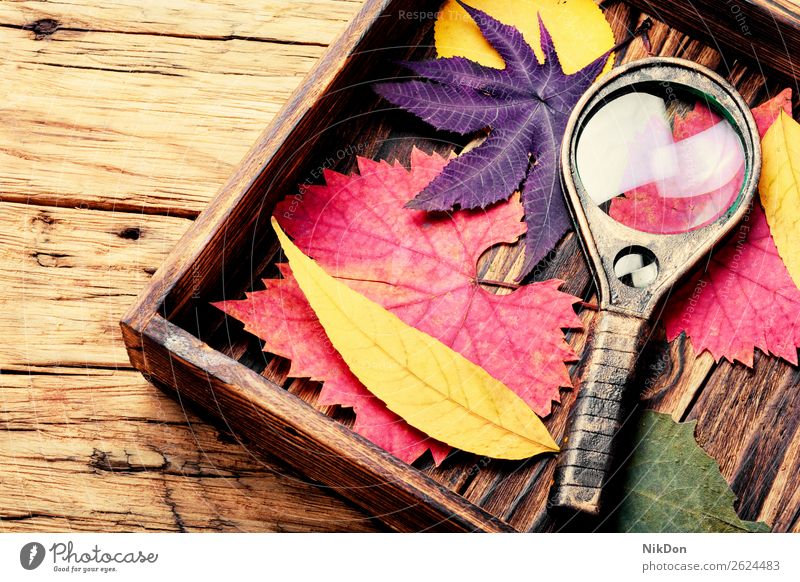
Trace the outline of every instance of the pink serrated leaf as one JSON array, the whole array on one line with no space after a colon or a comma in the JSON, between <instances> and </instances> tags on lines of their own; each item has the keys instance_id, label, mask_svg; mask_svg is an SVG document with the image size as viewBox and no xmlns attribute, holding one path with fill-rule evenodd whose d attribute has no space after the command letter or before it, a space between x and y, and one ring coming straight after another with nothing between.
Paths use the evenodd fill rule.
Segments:
<instances>
[{"instance_id":1,"label":"pink serrated leaf","mask_svg":"<svg viewBox=\"0 0 800 582\"><path fill-rule=\"evenodd\" d=\"M541 417L550 413L552 400L558 400L559 388L571 385L565 362L576 358L565 340L562 328L581 327L572 306L579 299L559 291L559 280L527 285L505 296L488 293L477 282L477 260L493 244L515 242L525 231L522 208L517 198L480 210L435 215L402 208L444 168L446 159L414 150L410 172L398 164L359 159L359 175L346 176L326 171L326 185L308 188L300 199L289 197L274 212L281 225L302 251L314 259L329 273L397 315L403 321L431 335L479 365L520 395ZM265 350L292 359L290 375L323 381L320 403L352 406L356 414L356 431L409 463L430 447L438 463L446 456L447 447L426 437L392 414L355 379L330 343L287 268L281 268L285 279L265 281L266 290L249 294L247 299L216 304L230 315L245 322L246 329L266 341Z\"/></svg>"},{"instance_id":2,"label":"pink serrated leaf","mask_svg":"<svg viewBox=\"0 0 800 582\"><path fill-rule=\"evenodd\" d=\"M735 234L712 258L704 272L695 276L678 290L666 305L664 319L669 341L685 331L697 352L708 351L717 359L725 358L752 366L754 347L794 364L798 363L797 349L800 345L800 292L786 270L771 236L764 212L759 202L755 201L751 212ZM771 100L754 109L753 114L762 136L783 110L791 115L791 92L787 90Z\"/></svg>"}]
</instances>

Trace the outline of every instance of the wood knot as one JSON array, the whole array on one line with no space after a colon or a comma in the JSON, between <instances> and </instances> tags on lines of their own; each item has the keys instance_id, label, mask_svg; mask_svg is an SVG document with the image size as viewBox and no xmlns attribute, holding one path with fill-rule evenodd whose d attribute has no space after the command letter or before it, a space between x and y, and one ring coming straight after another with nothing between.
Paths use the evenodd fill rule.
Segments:
<instances>
[{"instance_id":1,"label":"wood knot","mask_svg":"<svg viewBox=\"0 0 800 582\"><path fill-rule=\"evenodd\" d=\"M129 227L131 228L126 228L119 232L118 235L121 238L129 240L134 240L134 241L139 239L141 235L141 230L136 227Z\"/></svg>"},{"instance_id":2,"label":"wood knot","mask_svg":"<svg viewBox=\"0 0 800 582\"><path fill-rule=\"evenodd\" d=\"M113 469L110 461L108 452L93 448L93 451L90 457L89 465L95 469L101 471L112 471Z\"/></svg>"},{"instance_id":3,"label":"wood knot","mask_svg":"<svg viewBox=\"0 0 800 582\"><path fill-rule=\"evenodd\" d=\"M58 20L51 18L43 18L27 24L23 26L23 30L29 30L33 32L36 40L41 40L55 33L59 28L61 24Z\"/></svg>"}]
</instances>

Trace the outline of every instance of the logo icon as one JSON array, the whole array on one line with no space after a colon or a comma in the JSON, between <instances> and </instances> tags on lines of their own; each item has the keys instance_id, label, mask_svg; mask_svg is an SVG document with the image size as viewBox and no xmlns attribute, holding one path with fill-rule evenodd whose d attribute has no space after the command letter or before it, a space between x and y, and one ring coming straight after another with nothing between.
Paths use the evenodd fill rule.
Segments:
<instances>
[{"instance_id":1,"label":"logo icon","mask_svg":"<svg viewBox=\"0 0 800 582\"><path fill-rule=\"evenodd\" d=\"M27 570L33 570L39 567L44 560L46 552L44 546L37 542L29 542L23 546L20 552L20 562L23 568Z\"/></svg>"}]
</instances>

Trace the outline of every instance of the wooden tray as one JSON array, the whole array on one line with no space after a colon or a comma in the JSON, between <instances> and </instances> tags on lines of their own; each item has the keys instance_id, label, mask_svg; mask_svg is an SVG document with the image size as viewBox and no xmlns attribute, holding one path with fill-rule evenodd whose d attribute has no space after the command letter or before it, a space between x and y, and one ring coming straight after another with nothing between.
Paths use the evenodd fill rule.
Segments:
<instances>
[{"instance_id":1,"label":"wooden tray","mask_svg":"<svg viewBox=\"0 0 800 582\"><path fill-rule=\"evenodd\" d=\"M428 455L410 467L350 431L352 416L346 409L316 407L317 383L287 379L288 362L263 352L259 341L208 303L224 298L237 299L260 287L262 278L275 275L276 241L268 220L276 201L295 192L320 166L351 172L356 151L367 158L408 160L412 144L445 153L451 148L429 127L405 113L391 110L370 89L370 80L394 74L396 60L432 57L432 21L398 18L400 11L436 12L442 1L368 0L356 20L330 49L152 279L151 283L121 323L131 362L152 382L199 406L263 454L278 457L311 479L329 486L397 530L547 531L562 528L547 515L546 498L555 462L548 457L519 462L501 462L457 452L436 469ZM715 364L707 354L697 359L684 339L668 347L662 338L651 342L640 379L645 406L672 413L676 419L697 418L700 443L721 463L722 471L740 497L740 512L745 519L767 519L777 531L797 528L800 501L787 477L798 473L798 416L800 374L788 364L758 353L754 369L728 363ZM622 39L646 17L638 9L646 9L655 21L650 36L654 53L688 58L717 70L737 86L747 100L758 104L798 75L790 60L800 46L799 10L784 0L750 2L633 0L606 8L617 38ZM565 278L565 290L588 300L594 294L589 275L573 235L569 235L537 271L536 279ZM483 259L482 268L495 280L507 274L520 249L495 249ZM563 431L567 413L575 395L565 390L546 423L556 439ZM643 45L636 40L618 55L618 63L646 56ZM586 334L580 332L567 337L579 354ZM667 26L702 34L707 45ZM580 316L590 326L593 312L585 309ZM331 164L341 150L348 155Z\"/></svg>"}]
</instances>

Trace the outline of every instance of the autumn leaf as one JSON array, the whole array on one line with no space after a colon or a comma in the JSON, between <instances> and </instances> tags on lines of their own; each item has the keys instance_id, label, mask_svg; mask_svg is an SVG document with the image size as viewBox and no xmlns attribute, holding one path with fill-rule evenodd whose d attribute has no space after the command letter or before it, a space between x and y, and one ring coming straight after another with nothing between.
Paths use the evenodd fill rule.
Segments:
<instances>
[{"instance_id":1,"label":"autumn leaf","mask_svg":"<svg viewBox=\"0 0 800 582\"><path fill-rule=\"evenodd\" d=\"M488 14L504 24L515 27L534 51L540 64L545 61L545 55L541 48L539 17L546 23L565 75L574 74L614 46L613 32L602 11L593 0L532 0L469 0L469 5ZM439 58L462 57L489 67L504 68L504 62L501 56L488 42L476 24L456 0L446 0L439 14L435 26L435 44Z\"/></svg>"},{"instance_id":2,"label":"autumn leaf","mask_svg":"<svg viewBox=\"0 0 800 582\"><path fill-rule=\"evenodd\" d=\"M540 18L540 40L545 62L539 63L533 50L516 28L505 25L483 12L458 2L477 24L482 34L503 59L506 68L498 69L481 65L462 57L443 58L405 64L420 79L377 84L376 91L390 102L413 113L440 130L467 135L490 127L490 133L483 143L454 159L408 204L409 208L431 211L484 208L508 197L520 188L527 226L525 262L522 271L525 275L551 250L571 226L559 176L559 151L569 114L577 101L602 70L608 59L607 52L572 75L564 74L549 33Z\"/></svg>"},{"instance_id":3,"label":"autumn leaf","mask_svg":"<svg viewBox=\"0 0 800 582\"><path fill-rule=\"evenodd\" d=\"M709 351L716 360L725 358L752 366L754 347L794 364L798 363L797 349L800 344L800 291L792 280L779 255L760 204L756 201L734 236L712 255L704 271L691 278L674 293L664 310L664 321L669 341L686 332L697 352ZM786 93L753 110L762 135L782 110L790 114Z\"/></svg>"},{"instance_id":4,"label":"autumn leaf","mask_svg":"<svg viewBox=\"0 0 800 582\"><path fill-rule=\"evenodd\" d=\"M578 299L558 291L559 281L530 284L505 296L486 292L477 282L477 260L486 249L501 242L511 243L524 233L521 206L516 198L481 211L463 211L450 216L403 209L403 205L440 173L447 160L413 150L410 172L400 165L358 159L360 175L346 176L326 170L326 186L314 186L281 202L275 212L279 222L303 252L317 261L323 269L414 327L440 340L516 392L540 417L549 414L552 400L558 400L559 387L572 386L564 362L575 358L560 329L581 326L572 306ZM320 403L352 407L357 415L354 430L409 463L431 446L436 460L441 462L448 449L412 430L364 388L335 351L287 267L283 268L284 279L265 280L266 290L250 293L245 301L228 301L217 305L246 324L246 329L265 341L265 350L291 359L290 377L309 377L323 382Z\"/></svg>"},{"instance_id":5,"label":"autumn leaf","mask_svg":"<svg viewBox=\"0 0 800 582\"><path fill-rule=\"evenodd\" d=\"M228 301L214 304L230 316L245 323L245 330L265 340L264 350L288 359L290 363L289 376L324 382L318 401L322 405L339 405L353 409L356 415L353 431L410 464L429 449L437 465L447 457L450 447L409 426L363 386L331 344L317 317L293 277L289 266L281 263L280 270L285 279L264 279L266 290L248 294L248 299L243 301Z\"/></svg>"},{"instance_id":6,"label":"autumn leaf","mask_svg":"<svg viewBox=\"0 0 800 582\"><path fill-rule=\"evenodd\" d=\"M760 198L765 210L768 224L779 253L795 284L800 288L800 124L793 120L785 111L781 111L777 120L765 134L762 143L762 172L759 186Z\"/></svg>"},{"instance_id":7,"label":"autumn leaf","mask_svg":"<svg viewBox=\"0 0 800 582\"><path fill-rule=\"evenodd\" d=\"M786 88L773 98L763 103L751 111L756 122L759 134L763 137L778 117L781 111L784 111L791 116L792 108L792 92L790 88Z\"/></svg>"},{"instance_id":8,"label":"autumn leaf","mask_svg":"<svg viewBox=\"0 0 800 582\"><path fill-rule=\"evenodd\" d=\"M516 460L523 459L545 452L556 452L558 448L541 421L521 398L485 371L436 339L404 323L396 316L329 275L291 242L273 217L272 223L296 280L334 347L357 378L390 409L412 426L441 441L465 451L496 458Z\"/></svg>"},{"instance_id":9,"label":"autumn leaf","mask_svg":"<svg viewBox=\"0 0 800 582\"><path fill-rule=\"evenodd\" d=\"M650 533L671 532L675 533L730 532L769 532L769 526L762 522L742 521L734 510L735 496L721 474L717 463L699 447L693 436L696 422L676 423L668 415L646 410L640 418L634 440L634 450L623 472L620 502L608 519L607 527L618 532Z\"/></svg>"}]
</instances>

